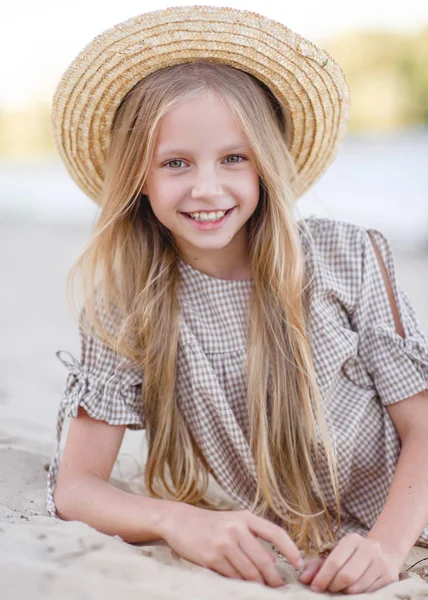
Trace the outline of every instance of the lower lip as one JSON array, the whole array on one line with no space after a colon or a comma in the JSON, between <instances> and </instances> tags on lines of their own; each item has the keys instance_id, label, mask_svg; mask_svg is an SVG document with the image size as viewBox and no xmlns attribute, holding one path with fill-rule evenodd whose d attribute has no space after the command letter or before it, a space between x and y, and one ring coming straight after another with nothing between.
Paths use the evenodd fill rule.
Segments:
<instances>
[{"instance_id":1,"label":"lower lip","mask_svg":"<svg viewBox=\"0 0 428 600\"><path fill-rule=\"evenodd\" d=\"M217 229L221 227L227 220L232 213L235 207L234 207L226 213L220 220L212 222L213 221L197 221L193 219L188 215L184 213L180 213L197 228L201 230L208 230Z\"/></svg>"}]
</instances>

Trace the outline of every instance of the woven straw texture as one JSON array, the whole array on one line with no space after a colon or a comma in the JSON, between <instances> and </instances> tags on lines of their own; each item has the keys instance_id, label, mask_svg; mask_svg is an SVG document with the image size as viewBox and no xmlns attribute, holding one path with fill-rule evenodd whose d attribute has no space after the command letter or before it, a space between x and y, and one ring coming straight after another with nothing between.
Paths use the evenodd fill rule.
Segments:
<instances>
[{"instance_id":1,"label":"woven straw texture","mask_svg":"<svg viewBox=\"0 0 428 600\"><path fill-rule=\"evenodd\" d=\"M54 93L51 116L52 136L59 154L72 178L89 198L99 203L113 117L122 99L141 79L161 68L202 59L231 65L255 76L270 88L284 108L291 124L291 131L287 142L299 173L300 185L296 189L296 196L301 195L320 177L335 157L346 130L349 119L350 99L349 85L341 68L330 54L278 22L253 12L231 8L193 5L169 8L141 14L116 25L97 36L75 57L62 76Z\"/></svg>"}]
</instances>

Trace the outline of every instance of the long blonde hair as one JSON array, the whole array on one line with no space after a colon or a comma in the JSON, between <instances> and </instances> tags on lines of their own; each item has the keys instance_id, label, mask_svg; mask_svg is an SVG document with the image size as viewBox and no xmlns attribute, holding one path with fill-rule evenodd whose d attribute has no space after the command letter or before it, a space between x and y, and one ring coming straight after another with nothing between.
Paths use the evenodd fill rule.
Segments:
<instances>
[{"instance_id":1,"label":"long blonde hair","mask_svg":"<svg viewBox=\"0 0 428 600\"><path fill-rule=\"evenodd\" d=\"M209 467L177 407L175 389L179 326L177 289L180 279L177 260L180 253L170 232L155 216L146 197L141 193L152 158L161 118L181 100L193 98L208 91L223 99L238 121L252 149L260 184L260 196L257 208L247 223L249 255L254 284L250 310L246 366L251 449L257 469L257 491L252 510L259 515L269 515L283 525L303 550L316 549L334 538L332 512L338 519L340 514L335 460L324 417L310 350L307 312L309 308L308 282L298 223L293 215L294 185L299 177L283 136L287 135L286 112L266 86L251 75L225 64L200 61L161 69L142 80L123 99L115 115L101 198L101 210L93 233L84 251L72 267L68 279L68 298L72 296L76 275L80 274L85 320L82 324L87 333L96 334L111 348L137 362L143 373L142 399L147 439L146 488L153 497L168 498L215 510L215 506L203 497L207 489ZM327 465L336 503L332 511L327 509L316 468L321 452ZM110 325L101 319L101 305Z\"/></svg>"}]
</instances>

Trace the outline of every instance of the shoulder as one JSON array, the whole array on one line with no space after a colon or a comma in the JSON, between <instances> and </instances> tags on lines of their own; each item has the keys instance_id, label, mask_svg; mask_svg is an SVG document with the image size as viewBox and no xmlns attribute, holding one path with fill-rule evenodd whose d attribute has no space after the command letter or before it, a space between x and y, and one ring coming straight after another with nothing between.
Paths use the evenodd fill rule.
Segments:
<instances>
[{"instance_id":1,"label":"shoulder","mask_svg":"<svg viewBox=\"0 0 428 600\"><path fill-rule=\"evenodd\" d=\"M373 240L378 241L389 248L388 241L382 232L365 226L342 220L337 220L326 217L309 217L298 221L301 243L306 257L311 261L322 261L326 266L339 267L342 271L346 269L361 270L365 261L373 252Z\"/></svg>"},{"instance_id":2,"label":"shoulder","mask_svg":"<svg viewBox=\"0 0 428 600\"><path fill-rule=\"evenodd\" d=\"M351 303L355 301L359 292L365 271L371 263L367 263L367 258L371 258L372 249L369 232L374 232L383 237L381 233L351 222L323 217L309 217L298 222L306 267L311 274L316 288L325 292L335 290L350 297Z\"/></svg>"},{"instance_id":3,"label":"shoulder","mask_svg":"<svg viewBox=\"0 0 428 600\"><path fill-rule=\"evenodd\" d=\"M342 251L342 252L363 245L369 229L351 222L324 217L309 217L298 221L302 242L305 246L313 242L320 251L324 249Z\"/></svg>"},{"instance_id":4,"label":"shoulder","mask_svg":"<svg viewBox=\"0 0 428 600\"><path fill-rule=\"evenodd\" d=\"M318 258L322 257L326 260L334 261L340 257L343 261L350 260L355 267L359 264L367 263L366 268L373 263L373 258L378 252L389 261L393 260L391 247L388 239L382 231L369 227L342 220L337 220L326 217L309 217L298 221L301 242L306 254L316 254Z\"/></svg>"}]
</instances>

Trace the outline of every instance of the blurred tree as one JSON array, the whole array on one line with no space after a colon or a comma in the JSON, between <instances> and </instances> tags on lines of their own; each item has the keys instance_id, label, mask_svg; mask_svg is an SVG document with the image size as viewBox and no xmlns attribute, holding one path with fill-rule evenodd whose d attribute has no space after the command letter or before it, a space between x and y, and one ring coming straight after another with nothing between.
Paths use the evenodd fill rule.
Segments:
<instances>
[{"instance_id":1,"label":"blurred tree","mask_svg":"<svg viewBox=\"0 0 428 600\"><path fill-rule=\"evenodd\" d=\"M411 107L409 111L409 115L414 122L421 122L428 123L428 24L415 37L411 39L411 52L403 56L402 61L400 65L403 79L408 81L409 86L413 93L411 95Z\"/></svg>"},{"instance_id":2,"label":"blurred tree","mask_svg":"<svg viewBox=\"0 0 428 600\"><path fill-rule=\"evenodd\" d=\"M357 31L325 41L320 44L335 57L346 73L351 89L351 110L350 131L368 130L383 131L416 124L428 123L428 25L413 36L389 32Z\"/></svg>"}]
</instances>

